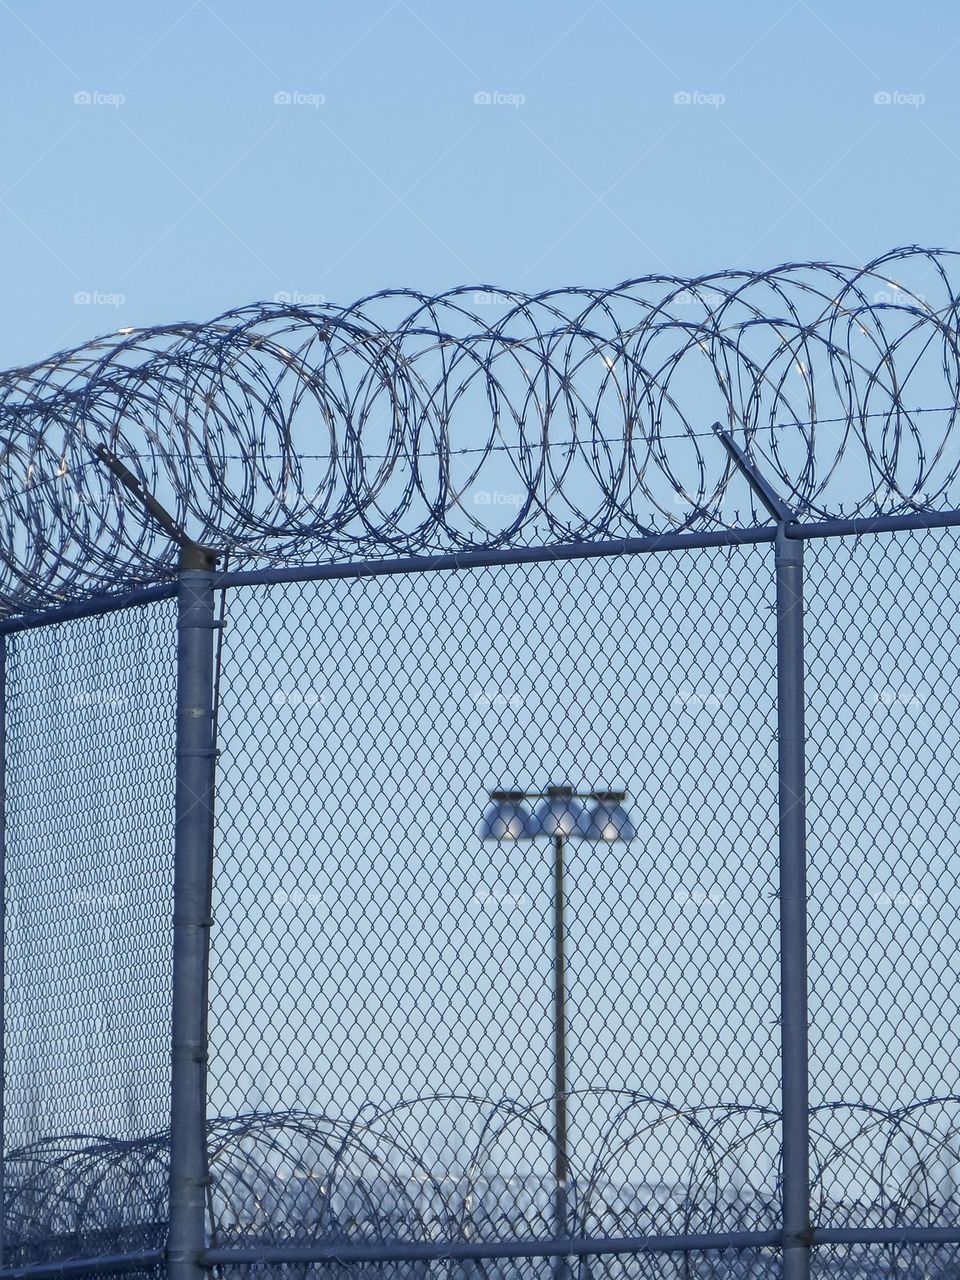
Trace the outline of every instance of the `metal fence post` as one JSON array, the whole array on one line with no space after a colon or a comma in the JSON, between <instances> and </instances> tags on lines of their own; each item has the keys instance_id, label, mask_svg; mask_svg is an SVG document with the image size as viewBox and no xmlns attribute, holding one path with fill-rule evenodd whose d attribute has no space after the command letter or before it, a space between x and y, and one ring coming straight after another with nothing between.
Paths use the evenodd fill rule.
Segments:
<instances>
[{"instance_id":1,"label":"metal fence post","mask_svg":"<svg viewBox=\"0 0 960 1280\"><path fill-rule=\"evenodd\" d=\"M779 881L780 917L783 1227L783 1280L808 1280L811 1247L808 1099L808 1012L805 782L803 542L787 536L785 523L779 524L775 546L777 649L779 817Z\"/></svg>"},{"instance_id":2,"label":"metal fence post","mask_svg":"<svg viewBox=\"0 0 960 1280\"><path fill-rule=\"evenodd\" d=\"M187 545L182 548L178 584L176 772L173 949L170 1198L168 1269L173 1280L199 1280L205 1273L199 1257L205 1246L206 1187L208 1178L206 1140L207 1001L213 851L215 632L213 557L206 549Z\"/></svg>"},{"instance_id":3,"label":"metal fence post","mask_svg":"<svg viewBox=\"0 0 960 1280\"><path fill-rule=\"evenodd\" d=\"M718 421L712 428L762 504L777 522L775 540L777 709L778 719L778 818L779 840L781 1083L782 1135L782 1211L783 1280L809 1280L811 1252L808 1047L808 955L806 866L803 540L787 535L796 522L795 514L758 470L752 459Z\"/></svg>"}]
</instances>

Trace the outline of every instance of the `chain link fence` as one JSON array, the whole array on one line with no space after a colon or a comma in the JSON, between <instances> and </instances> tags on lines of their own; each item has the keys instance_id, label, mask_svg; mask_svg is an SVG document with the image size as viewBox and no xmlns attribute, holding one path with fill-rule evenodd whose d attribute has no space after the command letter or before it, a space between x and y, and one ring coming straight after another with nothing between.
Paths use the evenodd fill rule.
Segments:
<instances>
[{"instance_id":1,"label":"chain link fence","mask_svg":"<svg viewBox=\"0 0 960 1280\"><path fill-rule=\"evenodd\" d=\"M172 606L162 603L28 630L5 636L4 722L4 1260L7 1265L50 1264L67 1258L138 1251L162 1246L167 1216L165 1129L169 1118L170 946L173 877L170 850L174 776L176 636Z\"/></svg>"},{"instance_id":2,"label":"chain link fence","mask_svg":"<svg viewBox=\"0 0 960 1280\"><path fill-rule=\"evenodd\" d=\"M779 1275L782 1183L776 593L773 548L767 544L278 582L220 583L223 622L217 651L217 784L210 969L204 1208L209 1265L239 1280L258 1275L576 1277ZM810 1190L818 1276L955 1275L960 1191L958 788L958 534L943 529L807 541L805 576L809 913ZM9 1269L90 1267L155 1275L162 1268L168 1209L177 631L173 600L7 631L4 642L4 1265ZM584 792L624 790L633 838L600 842L569 833L563 870L565 1008L555 1004L556 888L552 839L485 840L480 829L491 791L565 786ZM568 1254L556 1253L556 1058L561 1011L567 1052Z\"/></svg>"},{"instance_id":3,"label":"chain link fence","mask_svg":"<svg viewBox=\"0 0 960 1280\"><path fill-rule=\"evenodd\" d=\"M818 1109L814 1140L818 1217L826 1225L954 1224L960 1216L960 998L956 962L960 949L960 888L957 881L960 745L960 675L957 639L960 622L960 548L954 531L934 530L907 535L883 534L811 544L807 569L808 810L810 879L811 1100Z\"/></svg>"},{"instance_id":4,"label":"chain link fence","mask_svg":"<svg viewBox=\"0 0 960 1280\"><path fill-rule=\"evenodd\" d=\"M777 1107L775 777L769 555L751 548L599 562L586 561L236 590L230 594L223 657L212 1011L211 1105L219 1116L260 1116L247 1177L277 1185L277 1168L301 1139L328 1151L338 1189L303 1187L305 1212L258 1223L255 1196L246 1205L249 1232L275 1239L313 1237L334 1199L363 1196L359 1228L376 1236L501 1239L552 1232L554 1038L552 841L486 842L478 833L491 788L570 782L580 789L624 787L637 834L631 843L568 840L565 889L570 1151L578 1233L624 1236L671 1229L678 1190L691 1175L705 1180L698 1217L716 1214L717 1176L703 1165L709 1142L727 1147L725 1172L740 1195L738 1167L775 1194L776 1134L745 1116Z\"/></svg>"}]
</instances>

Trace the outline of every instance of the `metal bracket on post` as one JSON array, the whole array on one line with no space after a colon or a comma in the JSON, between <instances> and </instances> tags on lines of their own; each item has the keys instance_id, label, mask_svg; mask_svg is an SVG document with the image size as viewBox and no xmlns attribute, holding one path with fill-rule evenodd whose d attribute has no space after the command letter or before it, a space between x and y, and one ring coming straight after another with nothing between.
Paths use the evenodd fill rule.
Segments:
<instances>
[{"instance_id":1,"label":"metal bracket on post","mask_svg":"<svg viewBox=\"0 0 960 1280\"><path fill-rule=\"evenodd\" d=\"M208 981L213 869L215 763L215 633L219 625L215 615L215 568L219 553L194 541L112 451L101 445L94 449L97 457L179 547L178 580L176 748L172 995L168 1274L175 1280L201 1280L205 1275L207 1160L206 1111L208 1040Z\"/></svg>"},{"instance_id":2,"label":"metal bracket on post","mask_svg":"<svg viewBox=\"0 0 960 1280\"><path fill-rule=\"evenodd\" d=\"M777 522L775 553L777 636L778 777L781 1018L782 1175L783 1215L783 1280L809 1280L812 1233L810 1213L808 970L805 786L803 541L789 532L797 523L796 517L729 434L716 422L712 427L761 503Z\"/></svg>"},{"instance_id":3,"label":"metal bracket on post","mask_svg":"<svg viewBox=\"0 0 960 1280\"><path fill-rule=\"evenodd\" d=\"M757 470L751 461L729 433L723 430L719 422L715 422L712 428L727 450L735 464L770 515L782 526L797 523L795 512L787 506L766 480Z\"/></svg>"}]
</instances>

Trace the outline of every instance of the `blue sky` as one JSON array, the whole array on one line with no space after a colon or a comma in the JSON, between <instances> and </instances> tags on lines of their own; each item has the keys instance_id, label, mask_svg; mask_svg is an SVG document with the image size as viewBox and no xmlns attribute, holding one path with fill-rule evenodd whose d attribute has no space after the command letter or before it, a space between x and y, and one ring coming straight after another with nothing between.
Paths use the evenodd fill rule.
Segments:
<instances>
[{"instance_id":1,"label":"blue sky","mask_svg":"<svg viewBox=\"0 0 960 1280\"><path fill-rule=\"evenodd\" d=\"M266 6L243 0L169 0L164 4L0 2L4 131L0 218L5 306L0 363L9 367L122 326L204 318L232 306L285 293L345 303L379 288L410 284L428 291L481 280L530 291L569 282L603 284L650 272L693 273L806 258L862 262L900 243L953 246L960 170L955 83L960 30L955 6L940 0L909 11L894 3L770 3L642 5L621 0L487 0L483 3L387 0L351 5L285 0Z\"/></svg>"}]
</instances>

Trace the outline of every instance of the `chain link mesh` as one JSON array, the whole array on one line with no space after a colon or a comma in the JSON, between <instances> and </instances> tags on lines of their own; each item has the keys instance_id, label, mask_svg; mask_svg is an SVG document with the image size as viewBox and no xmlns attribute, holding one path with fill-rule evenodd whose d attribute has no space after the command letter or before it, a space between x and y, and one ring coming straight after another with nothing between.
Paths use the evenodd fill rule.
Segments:
<instances>
[{"instance_id":1,"label":"chain link mesh","mask_svg":"<svg viewBox=\"0 0 960 1280\"><path fill-rule=\"evenodd\" d=\"M372 1238L549 1235L553 1232L552 841L484 842L477 832L490 787L626 788L636 840L606 845L570 838L566 870L569 1126L577 1231L609 1236L709 1228L731 1195L743 1220L768 1226L776 1185L778 1091L775 693L771 555L766 547L604 561L583 561L238 590L230 594L221 687L221 756L211 1002L211 1113L225 1119L256 1113L224 1165L215 1157L214 1230L219 1238L292 1239L324 1233L333 1218ZM251 1188L282 1183L300 1208L272 1208Z\"/></svg>"},{"instance_id":2,"label":"chain link mesh","mask_svg":"<svg viewBox=\"0 0 960 1280\"><path fill-rule=\"evenodd\" d=\"M781 1228L775 626L772 546L231 588L220 672L220 745L210 1017L208 1243L213 1247L546 1241L557 1229L552 849L550 840L483 841L479 829L490 789L624 789L637 838L625 843L567 839L564 885L570 1232L590 1239ZM164 602L6 637L4 1261L16 1266L163 1247L167 1210L170 972L176 644L174 605ZM960 745L958 534L935 531L806 543L812 1202L817 1228L950 1227L960 1215L959 897L955 871ZM777 1275L775 1248L551 1258L225 1265L223 1276L488 1277L504 1280ZM812 1257L817 1277L953 1276L956 1244L820 1244Z\"/></svg>"},{"instance_id":3,"label":"chain link mesh","mask_svg":"<svg viewBox=\"0 0 960 1280\"><path fill-rule=\"evenodd\" d=\"M9 1265L156 1247L162 1243L166 1213L166 1140L160 1135L168 1124L174 729L175 629L172 605L161 603L31 630L6 637L5 1026L5 1259Z\"/></svg>"},{"instance_id":4,"label":"chain link mesh","mask_svg":"<svg viewBox=\"0 0 960 1280\"><path fill-rule=\"evenodd\" d=\"M810 1048L811 1101L819 1107L813 1133L819 1219L825 1226L946 1225L960 1216L960 1003L956 959L960 951L960 899L956 871L958 818L960 814L960 540L953 529L812 543L807 558L808 749L811 1015Z\"/></svg>"}]
</instances>

